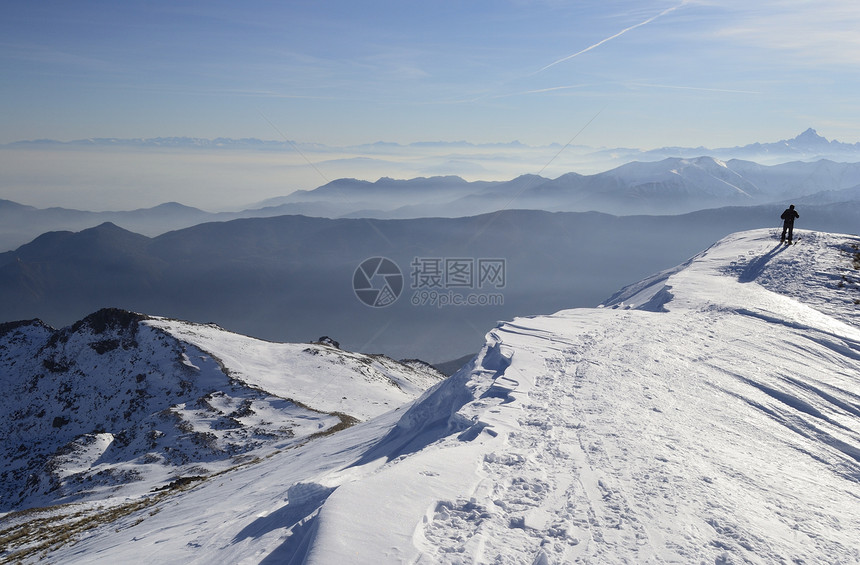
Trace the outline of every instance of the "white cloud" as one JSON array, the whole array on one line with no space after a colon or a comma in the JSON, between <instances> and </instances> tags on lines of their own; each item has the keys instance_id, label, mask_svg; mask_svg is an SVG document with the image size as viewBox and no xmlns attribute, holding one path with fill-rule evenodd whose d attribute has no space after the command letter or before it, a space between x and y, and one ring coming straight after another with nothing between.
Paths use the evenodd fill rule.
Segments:
<instances>
[{"instance_id":1,"label":"white cloud","mask_svg":"<svg viewBox=\"0 0 860 565\"><path fill-rule=\"evenodd\" d=\"M712 38L730 42L739 47L749 47L758 49L780 51L791 56L793 64L860 64L860 4L853 0L779 0L762 2L722 1L718 2L698 1L698 5L716 7L724 14L710 34Z\"/></svg>"}]
</instances>

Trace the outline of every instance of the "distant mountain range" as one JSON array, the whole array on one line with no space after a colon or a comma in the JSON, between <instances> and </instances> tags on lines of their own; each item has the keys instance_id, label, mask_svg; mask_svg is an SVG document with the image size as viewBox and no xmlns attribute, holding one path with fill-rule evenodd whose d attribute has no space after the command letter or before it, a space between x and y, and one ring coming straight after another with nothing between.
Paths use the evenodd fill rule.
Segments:
<instances>
[{"instance_id":1,"label":"distant mountain range","mask_svg":"<svg viewBox=\"0 0 860 565\"><path fill-rule=\"evenodd\" d=\"M258 207L238 212L212 213L175 203L167 203L153 208L114 212L93 212L59 208L39 209L0 199L0 249L13 249L48 231L87 229L108 221L142 235L153 236L205 222L295 214L329 218L381 218L458 217L488 213L508 209L534 209L569 212L597 211L617 215L648 214L676 214L711 208L778 203L801 199L804 204L813 205L857 200L860 189L860 163L842 163L826 160L811 162L798 161L770 166L742 160L722 161L714 157L701 156L693 158L673 157L654 162L633 162L596 175L566 174L555 179L526 175L504 182L468 181L456 176L425 177L402 180L383 178L374 182L341 178L309 191L301 191L262 202Z\"/></svg>"},{"instance_id":2,"label":"distant mountain range","mask_svg":"<svg viewBox=\"0 0 860 565\"><path fill-rule=\"evenodd\" d=\"M518 141L477 144L464 141L423 141L406 144L390 142L380 142L340 147L290 140L265 140L254 138L202 138L174 136L149 138L91 138L63 141L50 139L23 140L7 143L6 147L21 147L42 145L59 146L90 146L180 148L293 150L297 147L304 149L325 152L360 151L364 153L385 153L408 148L502 148L523 149L529 147ZM573 146L574 151L597 154L604 153L621 154L650 160L673 156L686 157L708 155L724 158L759 159L782 158L793 155L797 159L812 159L831 158L841 155L860 157L860 143L846 143L821 137L812 127L793 138L771 142L758 142L741 146L717 148L671 146L647 150L628 148L596 148L585 146ZM562 147L556 143L548 147Z\"/></svg>"},{"instance_id":3,"label":"distant mountain range","mask_svg":"<svg viewBox=\"0 0 860 565\"><path fill-rule=\"evenodd\" d=\"M390 150L394 148L413 147L525 147L522 143L516 141L508 143L475 144L464 141L444 142L418 142L407 144L388 142L380 142L343 147L333 147L322 144L302 142L293 140L264 140L256 138L201 138L182 136L170 136L168 137L142 138L89 138L64 141L52 139L19 140L4 145L11 147L46 145L61 146L101 146L124 147L219 148L235 148L258 149L289 150L296 146L307 149L334 151L342 151L346 149L381 150Z\"/></svg>"},{"instance_id":4,"label":"distant mountain range","mask_svg":"<svg viewBox=\"0 0 860 565\"><path fill-rule=\"evenodd\" d=\"M503 209L538 209L550 211L597 211L617 215L648 214L675 214L726 206L742 206L778 202L803 197L813 204L819 192L852 189L860 186L860 163L840 163L824 160L811 163L795 162L770 166L739 160L724 162L712 157L680 158L676 157L654 162L633 162L596 175L566 174L554 180L528 174L506 182L467 182L458 177L440 177L399 181L385 178L373 183L351 179L337 180L311 191L298 191L288 196L266 202L277 206L302 205L320 210L320 215L338 210L341 216L391 218L430 216L454 217L460 215L485 213ZM845 193L847 199L853 199L853 193Z\"/></svg>"},{"instance_id":5,"label":"distant mountain range","mask_svg":"<svg viewBox=\"0 0 860 565\"><path fill-rule=\"evenodd\" d=\"M708 155L726 160L733 159L743 159L766 163L774 163L795 160L816 160L825 159L854 161L860 158L860 143L846 143L835 140L831 140L819 135L812 127L793 138L771 142L758 142L741 146L718 148L697 147L693 148L676 146L640 151L641 160L656 160L668 157L692 157ZM619 152L629 157L637 150L627 149L604 149L600 152Z\"/></svg>"},{"instance_id":6,"label":"distant mountain range","mask_svg":"<svg viewBox=\"0 0 860 565\"><path fill-rule=\"evenodd\" d=\"M233 331L276 341L304 342L321 335L331 335L348 349L442 362L473 352L483 338L484 328L496 320L600 303L611 289L675 264L728 233L744 229L780 224L781 204L714 209L675 216L613 216L597 213L560 213L514 210L463 218L425 218L405 220L337 219L284 216L207 223L150 238L107 223L80 232L49 232L13 251L0 254L0 321L40 318L55 327L70 324L91 312L107 306L202 322L214 322ZM353 288L355 271L365 259L384 256L398 265L403 277L400 298L387 308L372 308L359 301ZM504 260L505 276L502 287L480 288L475 280L433 280L433 268L447 259L476 263L481 259ZM855 232L860 202L801 207L798 227ZM485 297L491 293L503 299L492 303L440 307L434 300L452 295Z\"/></svg>"}]
</instances>

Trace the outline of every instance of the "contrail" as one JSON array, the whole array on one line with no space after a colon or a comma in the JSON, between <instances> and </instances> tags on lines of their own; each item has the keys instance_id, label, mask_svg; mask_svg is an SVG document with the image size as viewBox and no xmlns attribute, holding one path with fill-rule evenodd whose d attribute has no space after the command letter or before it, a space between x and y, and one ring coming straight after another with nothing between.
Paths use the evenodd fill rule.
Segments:
<instances>
[{"instance_id":1,"label":"contrail","mask_svg":"<svg viewBox=\"0 0 860 565\"><path fill-rule=\"evenodd\" d=\"M294 142L286 137L283 133L261 110L257 109L258 112L263 119L289 144L319 175L327 183L331 182L322 172L300 149ZM370 218L364 218L364 220L389 246L394 247L393 243L375 224Z\"/></svg>"},{"instance_id":2,"label":"contrail","mask_svg":"<svg viewBox=\"0 0 860 565\"><path fill-rule=\"evenodd\" d=\"M313 168L326 183L330 182L329 180L320 170L299 148L292 140L288 139L276 125L263 114L261 110L257 109L257 110L260 115L282 138L286 142Z\"/></svg>"},{"instance_id":3,"label":"contrail","mask_svg":"<svg viewBox=\"0 0 860 565\"><path fill-rule=\"evenodd\" d=\"M761 94L761 92L757 91L718 88L698 87L685 86L644 83L627 83L632 86L655 88L689 90L712 92L747 94Z\"/></svg>"},{"instance_id":4,"label":"contrail","mask_svg":"<svg viewBox=\"0 0 860 565\"><path fill-rule=\"evenodd\" d=\"M667 9L654 16L651 17L644 21L624 29L619 32L596 43L578 52L555 61L538 70L535 74L542 72L556 65L569 60L598 47L632 30L645 25L685 5L689 0L684 0L678 5Z\"/></svg>"},{"instance_id":5,"label":"contrail","mask_svg":"<svg viewBox=\"0 0 860 565\"><path fill-rule=\"evenodd\" d=\"M602 112L602 108L550 159L533 177L531 181L527 183L498 210L490 216L489 220L467 241L465 247L467 247L486 231L502 212L508 209L514 201L533 185L534 181L533 179L539 177L543 172L567 147L571 145L574 141Z\"/></svg>"},{"instance_id":6,"label":"contrail","mask_svg":"<svg viewBox=\"0 0 860 565\"><path fill-rule=\"evenodd\" d=\"M543 93L563 90L578 89L584 88L591 85L585 84L578 85L572 85L551 87L511 93L492 96L495 99L534 94L539 94Z\"/></svg>"}]
</instances>

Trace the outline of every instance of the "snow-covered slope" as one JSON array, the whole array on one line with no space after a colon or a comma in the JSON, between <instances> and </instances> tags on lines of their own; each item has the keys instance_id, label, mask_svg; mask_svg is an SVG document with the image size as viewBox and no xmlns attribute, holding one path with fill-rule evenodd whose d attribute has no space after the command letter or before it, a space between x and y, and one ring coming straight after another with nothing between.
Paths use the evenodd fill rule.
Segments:
<instances>
[{"instance_id":1,"label":"snow-covered slope","mask_svg":"<svg viewBox=\"0 0 860 565\"><path fill-rule=\"evenodd\" d=\"M153 317L145 322L149 326L166 330L172 336L216 355L223 369L230 377L278 396L289 398L321 412L346 414L363 421L413 400L440 379L440 373L428 365L419 363L405 364L382 355L369 355L350 352L322 343L308 344L272 343L229 332L213 325L204 325Z\"/></svg>"},{"instance_id":2,"label":"snow-covered slope","mask_svg":"<svg viewBox=\"0 0 860 565\"><path fill-rule=\"evenodd\" d=\"M266 455L275 450L294 447L378 415L414 399L444 377L430 367L416 363L409 366L384 357L355 354L327 344L274 344L231 333L217 327L151 317L115 309L104 309L67 328L55 331L37 320L0 325L0 413L8 416L0 420L0 457L0 512L79 500L96 500L144 494L182 479L200 479Z\"/></svg>"},{"instance_id":3,"label":"snow-covered slope","mask_svg":"<svg viewBox=\"0 0 860 565\"><path fill-rule=\"evenodd\" d=\"M77 534L79 542L44 551L54 561L68 563L160 562L164 563L255 562L326 563L854 563L860 561L860 336L857 317L860 237L801 231L798 246L780 247L768 229L731 235L683 265L621 291L601 308L569 310L500 324L488 334L486 346L470 364L410 405L327 437L134 507L116 518L88 510L93 530ZM14 515L0 523L0 535L13 536L32 516ZM70 507L55 511L48 520L81 528ZM34 526L29 535L40 535L46 526Z\"/></svg>"}]
</instances>

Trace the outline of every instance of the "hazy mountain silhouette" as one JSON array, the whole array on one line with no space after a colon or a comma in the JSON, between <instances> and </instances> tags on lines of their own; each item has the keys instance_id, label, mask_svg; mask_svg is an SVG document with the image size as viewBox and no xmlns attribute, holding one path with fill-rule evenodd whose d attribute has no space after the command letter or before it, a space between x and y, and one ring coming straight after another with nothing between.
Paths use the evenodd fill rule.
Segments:
<instances>
[{"instance_id":1,"label":"hazy mountain silhouette","mask_svg":"<svg viewBox=\"0 0 860 565\"><path fill-rule=\"evenodd\" d=\"M482 340L486 325L501 319L599 303L610 289L678 263L726 233L777 224L783 205L716 209L670 217L648 216L617 217L598 213L557 213L517 210L464 218L428 218L408 220L329 219L289 216L208 223L150 238L107 224L78 232L49 232L13 252L0 254L0 321L39 318L54 326L66 325L97 309L108 306L202 322L213 322L240 333L281 341L303 341L330 334L351 350L384 352L399 357L420 357L432 362L445 361L473 351ZM416 304L412 264L414 258L500 258L506 261L505 288L491 290L503 295L504 305L444 307ZM404 294L389 308L368 308L357 299L352 288L353 272L365 258L385 256L397 263L404 275ZM857 204L802 208L798 226L844 232L856 231ZM435 287L439 293L464 289Z\"/></svg>"},{"instance_id":2,"label":"hazy mountain silhouette","mask_svg":"<svg viewBox=\"0 0 860 565\"><path fill-rule=\"evenodd\" d=\"M488 213L506 209L526 209L571 212L597 211L617 215L646 214L677 214L712 208L763 204L803 198L806 204L829 204L836 198L855 200L855 194L843 191L860 185L860 163L836 163L823 159L813 162L792 162L769 166L746 160L723 161L711 156L697 156L689 158L672 157L653 162L635 161L592 176L569 172L553 180L536 175L525 175L506 181L468 181L456 176L422 177L402 180L382 178L374 182L347 178L334 180L313 190L301 191L264 201L254 208L235 212L212 213L175 203L166 203L152 208L114 212L92 212L58 208L40 209L0 200L0 249L13 249L48 231L66 230L77 231L108 222L143 235L152 236L210 221L225 221L242 218L302 215L331 218L345 217L402 219L425 217L458 217ZM809 146L836 143L805 133L800 136Z\"/></svg>"}]
</instances>

